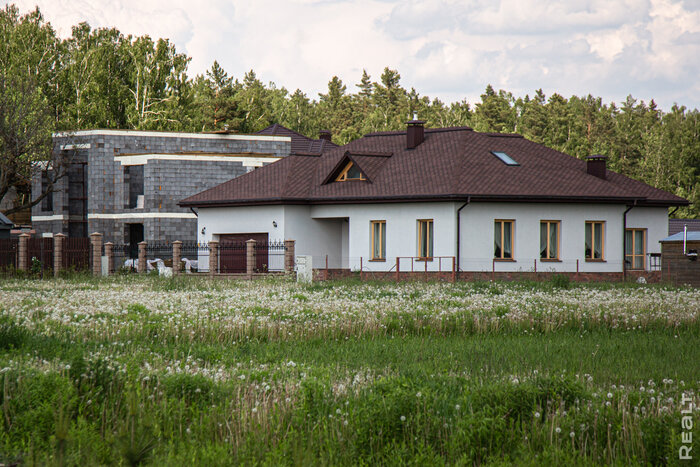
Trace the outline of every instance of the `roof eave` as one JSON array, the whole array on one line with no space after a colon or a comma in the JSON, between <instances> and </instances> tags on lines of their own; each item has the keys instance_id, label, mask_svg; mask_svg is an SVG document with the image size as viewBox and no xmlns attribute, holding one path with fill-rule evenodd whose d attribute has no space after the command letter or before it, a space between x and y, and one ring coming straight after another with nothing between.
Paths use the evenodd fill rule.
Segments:
<instances>
[{"instance_id":1,"label":"roof eave","mask_svg":"<svg viewBox=\"0 0 700 467\"><path fill-rule=\"evenodd\" d=\"M479 195L458 193L454 194L433 195L429 194L363 197L332 197L316 198L280 197L253 199L188 201L184 200L177 203L182 207L231 207L251 205L292 204L349 204L358 203L365 204L411 202L452 201L470 198L472 202L501 202L530 203L588 203L611 204L635 204L639 206L659 207L682 206L690 204L687 200L678 201L664 200L651 200L635 197L604 197L576 196L556 197L550 196L512 195Z\"/></svg>"}]
</instances>

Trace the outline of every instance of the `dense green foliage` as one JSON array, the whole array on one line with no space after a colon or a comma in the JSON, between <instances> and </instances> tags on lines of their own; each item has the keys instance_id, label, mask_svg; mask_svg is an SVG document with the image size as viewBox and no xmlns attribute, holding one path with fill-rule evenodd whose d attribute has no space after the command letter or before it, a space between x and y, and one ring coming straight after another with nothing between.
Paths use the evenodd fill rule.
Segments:
<instances>
[{"instance_id":1,"label":"dense green foliage","mask_svg":"<svg viewBox=\"0 0 700 467\"><path fill-rule=\"evenodd\" d=\"M279 123L308 136L316 137L320 129L331 129L335 142L344 144L369 132L402 129L414 111L432 127L468 125L479 131L517 132L532 140L578 157L594 154L607 154L612 169L689 199L695 205L680 210L676 216L700 216L700 112L676 104L667 112L661 111L652 100L648 103L629 97L618 105L590 95L565 97L555 93L548 97L539 89L531 96L517 97L506 91L487 87L479 102L471 105L465 101L448 104L402 87L398 71L386 68L376 82L364 71L353 93L336 75L330 79L327 91L315 98L298 89L292 92L271 82L265 85L252 70L240 79L231 77L216 61L205 74L193 78L187 75L189 57L178 52L169 40L127 36L114 29L92 29L86 22L75 26L69 39L61 40L37 10L22 16L17 8L11 5L0 11L0 72L36 83L37 90L29 97L49 107L53 122L50 129L67 130L101 128L188 131L233 131L247 133L258 131L272 123Z\"/></svg>"},{"instance_id":2,"label":"dense green foliage","mask_svg":"<svg viewBox=\"0 0 700 467\"><path fill-rule=\"evenodd\" d=\"M407 465L600 465L678 465L683 393L698 403L700 361L699 291L649 286L600 284L592 286L526 283L416 284L338 283L303 286L281 281L242 283L193 278L123 277L101 279L80 276L72 280L0 280L0 454L0 464L18 462L29 465ZM700 448L696 411L693 454Z\"/></svg>"}]
</instances>

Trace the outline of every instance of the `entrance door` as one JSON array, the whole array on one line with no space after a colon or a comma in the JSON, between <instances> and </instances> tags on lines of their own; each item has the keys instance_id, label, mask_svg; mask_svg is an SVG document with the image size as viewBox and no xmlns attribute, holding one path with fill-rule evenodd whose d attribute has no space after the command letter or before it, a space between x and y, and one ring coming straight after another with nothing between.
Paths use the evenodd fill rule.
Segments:
<instances>
[{"instance_id":1,"label":"entrance door","mask_svg":"<svg viewBox=\"0 0 700 467\"><path fill-rule=\"evenodd\" d=\"M144 228L143 224L128 224L129 246L129 258L134 259L138 259L138 244L144 240Z\"/></svg>"},{"instance_id":2,"label":"entrance door","mask_svg":"<svg viewBox=\"0 0 700 467\"><path fill-rule=\"evenodd\" d=\"M268 259L268 233L244 233L242 234L225 234L219 236L219 249L220 253L219 264L221 273L246 273L246 241L252 239L257 242L258 248L256 251L256 270L262 272L265 266L269 264ZM264 248L259 247L264 244Z\"/></svg>"}]
</instances>

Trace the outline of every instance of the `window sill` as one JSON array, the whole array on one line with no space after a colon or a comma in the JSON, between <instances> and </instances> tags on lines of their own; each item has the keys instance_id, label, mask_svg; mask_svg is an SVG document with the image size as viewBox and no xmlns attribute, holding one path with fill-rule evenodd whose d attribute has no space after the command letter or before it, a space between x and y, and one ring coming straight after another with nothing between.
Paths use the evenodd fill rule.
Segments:
<instances>
[{"instance_id":1,"label":"window sill","mask_svg":"<svg viewBox=\"0 0 700 467\"><path fill-rule=\"evenodd\" d=\"M516 260L511 258L494 258L493 261L498 262L516 262Z\"/></svg>"},{"instance_id":2,"label":"window sill","mask_svg":"<svg viewBox=\"0 0 700 467\"><path fill-rule=\"evenodd\" d=\"M538 261L543 262L562 262L562 260L558 259L542 259L542 258Z\"/></svg>"},{"instance_id":3,"label":"window sill","mask_svg":"<svg viewBox=\"0 0 700 467\"><path fill-rule=\"evenodd\" d=\"M386 259L384 258L378 258L376 259L371 259L368 261L373 262L386 262Z\"/></svg>"},{"instance_id":4,"label":"window sill","mask_svg":"<svg viewBox=\"0 0 700 467\"><path fill-rule=\"evenodd\" d=\"M585 262L591 262L604 263L607 261L603 259L591 259L587 258L586 257Z\"/></svg>"}]
</instances>

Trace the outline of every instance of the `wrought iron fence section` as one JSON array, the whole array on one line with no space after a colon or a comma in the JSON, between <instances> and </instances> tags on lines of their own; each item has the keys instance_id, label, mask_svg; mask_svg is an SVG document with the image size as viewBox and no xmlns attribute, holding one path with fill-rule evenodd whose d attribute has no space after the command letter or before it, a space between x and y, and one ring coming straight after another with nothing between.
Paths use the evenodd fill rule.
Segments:
<instances>
[{"instance_id":1,"label":"wrought iron fence section","mask_svg":"<svg viewBox=\"0 0 700 467\"><path fill-rule=\"evenodd\" d=\"M49 271L53 269L53 238L29 238L27 244L27 254L29 261L29 268L32 273L43 275L45 271Z\"/></svg>"},{"instance_id":2,"label":"wrought iron fence section","mask_svg":"<svg viewBox=\"0 0 700 467\"><path fill-rule=\"evenodd\" d=\"M10 238L8 239L0 239L0 270L9 270L18 268L19 242L18 238Z\"/></svg>"},{"instance_id":3,"label":"wrought iron fence section","mask_svg":"<svg viewBox=\"0 0 700 467\"><path fill-rule=\"evenodd\" d=\"M138 255L139 254L133 255L133 249L131 244L114 244L112 248L112 253L113 257L111 273L120 272L125 273L137 271Z\"/></svg>"},{"instance_id":4,"label":"wrought iron fence section","mask_svg":"<svg viewBox=\"0 0 700 467\"><path fill-rule=\"evenodd\" d=\"M160 269L164 267L172 267L172 260L173 256L172 251L172 243L168 242L148 242L146 246L146 268L148 272L156 269Z\"/></svg>"},{"instance_id":5,"label":"wrought iron fence section","mask_svg":"<svg viewBox=\"0 0 700 467\"><path fill-rule=\"evenodd\" d=\"M218 271L215 272L227 274L236 273L246 273L246 256L247 246L245 242L236 242L221 242L219 246Z\"/></svg>"},{"instance_id":6,"label":"wrought iron fence section","mask_svg":"<svg viewBox=\"0 0 700 467\"><path fill-rule=\"evenodd\" d=\"M90 269L92 250L92 246L89 238L85 237L68 237L63 239L63 246L62 250L63 254L62 263L62 268L66 270L79 271L84 271Z\"/></svg>"},{"instance_id":7,"label":"wrought iron fence section","mask_svg":"<svg viewBox=\"0 0 700 467\"><path fill-rule=\"evenodd\" d=\"M194 241L183 241L181 248L181 257L182 267L185 273L200 272L208 272L209 247L207 243L202 243Z\"/></svg>"},{"instance_id":8,"label":"wrought iron fence section","mask_svg":"<svg viewBox=\"0 0 700 467\"><path fill-rule=\"evenodd\" d=\"M285 266L285 258L286 248L283 241L273 241L266 243L262 243L256 244L256 268L255 272L261 273L274 272L284 272Z\"/></svg>"}]
</instances>

